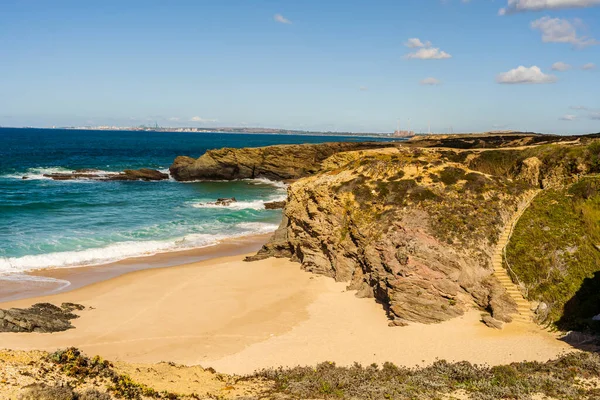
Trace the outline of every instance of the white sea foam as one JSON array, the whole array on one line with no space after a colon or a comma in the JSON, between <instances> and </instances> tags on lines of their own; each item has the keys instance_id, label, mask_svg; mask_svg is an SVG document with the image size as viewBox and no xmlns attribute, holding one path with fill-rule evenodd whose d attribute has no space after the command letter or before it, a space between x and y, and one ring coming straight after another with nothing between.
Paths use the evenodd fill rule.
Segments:
<instances>
[{"instance_id":1,"label":"white sea foam","mask_svg":"<svg viewBox=\"0 0 600 400\"><path fill-rule=\"evenodd\" d=\"M101 248L95 248L79 251L70 251L18 257L6 257L0 259L0 274L16 274L37 269L50 268L61 268L104 264L134 257L147 256L172 251L206 247L218 244L222 239L274 232L278 226L274 224L253 222L255 223L241 223L232 228L233 233L227 235L223 234L192 234L171 240L155 241L131 241L115 243Z\"/></svg>"},{"instance_id":2,"label":"white sea foam","mask_svg":"<svg viewBox=\"0 0 600 400\"><path fill-rule=\"evenodd\" d=\"M25 172L21 173L17 173L1 175L0 174L0 178L11 179L17 179L22 180L24 176L29 180L52 180L52 178L43 175L56 174L69 174L74 172L76 170L59 167L36 167L34 168L28 168ZM92 175L99 177L109 176L118 173L114 171L94 170L95 171L85 172L85 174ZM87 179L84 178L82 179L78 179L83 181Z\"/></svg>"},{"instance_id":3,"label":"white sea foam","mask_svg":"<svg viewBox=\"0 0 600 400\"><path fill-rule=\"evenodd\" d=\"M270 180L266 178L256 178L254 179L248 179L247 181L253 184L264 184L274 186L283 189L287 189L288 185L286 183L279 181Z\"/></svg>"},{"instance_id":4,"label":"white sea foam","mask_svg":"<svg viewBox=\"0 0 600 400\"><path fill-rule=\"evenodd\" d=\"M39 276L16 273L17 274L0 275L0 281L24 282L28 282L39 285L50 284L57 286L55 290L58 291L63 289L71 285L71 282L65 280L48 277Z\"/></svg>"},{"instance_id":5,"label":"white sea foam","mask_svg":"<svg viewBox=\"0 0 600 400\"><path fill-rule=\"evenodd\" d=\"M236 226L248 230L254 234L262 234L274 232L278 228L277 224L264 223L258 222L248 222L244 223L241 223Z\"/></svg>"},{"instance_id":6,"label":"white sea foam","mask_svg":"<svg viewBox=\"0 0 600 400\"><path fill-rule=\"evenodd\" d=\"M252 201L242 201L234 202L228 205L219 205L212 203L203 203L201 202L192 204L192 207L197 208L227 209L238 210L247 209L260 210L265 209L265 201L259 200Z\"/></svg>"},{"instance_id":7,"label":"white sea foam","mask_svg":"<svg viewBox=\"0 0 600 400\"><path fill-rule=\"evenodd\" d=\"M206 202L201 202L191 203L191 206L195 208L223 209L240 210L248 209L257 210L265 210L265 203L277 201L285 201L288 197L285 195L279 195L277 196L272 196L265 200L239 201L233 202L227 205L217 205L214 201Z\"/></svg>"}]
</instances>

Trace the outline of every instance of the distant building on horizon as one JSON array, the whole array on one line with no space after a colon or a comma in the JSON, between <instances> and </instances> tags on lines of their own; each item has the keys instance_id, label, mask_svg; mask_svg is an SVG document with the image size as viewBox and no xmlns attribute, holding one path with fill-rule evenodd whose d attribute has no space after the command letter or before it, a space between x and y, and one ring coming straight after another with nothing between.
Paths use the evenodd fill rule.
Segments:
<instances>
[{"instance_id":1,"label":"distant building on horizon","mask_svg":"<svg viewBox=\"0 0 600 400\"><path fill-rule=\"evenodd\" d=\"M400 130L395 130L393 136L396 137L411 137L415 136L415 135L414 131Z\"/></svg>"}]
</instances>

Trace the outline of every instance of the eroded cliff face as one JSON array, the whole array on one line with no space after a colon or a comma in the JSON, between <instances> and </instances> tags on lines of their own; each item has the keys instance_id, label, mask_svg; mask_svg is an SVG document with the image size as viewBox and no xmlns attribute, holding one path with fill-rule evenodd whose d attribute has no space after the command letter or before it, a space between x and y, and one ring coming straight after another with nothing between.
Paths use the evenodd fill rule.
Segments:
<instances>
[{"instance_id":1,"label":"eroded cliff face","mask_svg":"<svg viewBox=\"0 0 600 400\"><path fill-rule=\"evenodd\" d=\"M207 180L221 180L267 178L273 180L283 180L296 179L313 174L321 169L321 162L336 153L355 150L392 147L396 144L389 142L347 142L345 143L332 143L293 145L279 145L255 148L246 148L238 149L226 148L208 151L198 159L182 156L176 158L170 169L171 176L178 181Z\"/></svg>"},{"instance_id":2,"label":"eroded cliff face","mask_svg":"<svg viewBox=\"0 0 600 400\"><path fill-rule=\"evenodd\" d=\"M502 229L532 188L526 183L512 181L505 176L491 176L468 169L465 162L454 162L457 153L430 149L394 148L337 154L323 162L323 171L313 176L299 180L291 185L282 224L271 240L253 259L272 256L291 258L302 263L304 269L348 282L350 289L358 290L358 296L373 297L385 307L394 325L402 325L412 322L436 323L461 315L470 307L476 305L491 312L496 319L509 322L516 309L513 302L500 285L492 278L491 256Z\"/></svg>"}]
</instances>

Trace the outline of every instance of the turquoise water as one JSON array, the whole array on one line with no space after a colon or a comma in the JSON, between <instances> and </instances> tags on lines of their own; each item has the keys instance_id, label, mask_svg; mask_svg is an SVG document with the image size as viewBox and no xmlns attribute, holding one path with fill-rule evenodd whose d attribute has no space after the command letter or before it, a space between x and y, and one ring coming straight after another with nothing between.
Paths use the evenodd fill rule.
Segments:
<instances>
[{"instance_id":1,"label":"turquoise water","mask_svg":"<svg viewBox=\"0 0 600 400\"><path fill-rule=\"evenodd\" d=\"M225 147L254 147L274 144L361 140L355 137L338 137L275 135L244 135L238 134L88 131L2 128L0 132L0 275L7 277L21 276L24 272L36 269L102 264L136 256L208 246L224 238L272 232L280 221L281 211L264 209L264 202L285 198L286 189L282 184L258 180L247 181L178 183L172 180L157 182L129 182L55 181L42 177L44 173L67 171L83 168L92 168L104 171L120 171L124 169L147 167L166 171L177 155L197 157L209 149ZM234 197L239 201L228 207L205 206L220 197Z\"/></svg>"}]
</instances>

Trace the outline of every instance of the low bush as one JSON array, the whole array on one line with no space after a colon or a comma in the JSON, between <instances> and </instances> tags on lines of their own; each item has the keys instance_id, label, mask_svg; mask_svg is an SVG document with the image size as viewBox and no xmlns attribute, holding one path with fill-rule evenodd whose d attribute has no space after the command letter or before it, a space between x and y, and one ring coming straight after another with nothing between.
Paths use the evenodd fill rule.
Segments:
<instances>
[{"instance_id":1,"label":"low bush","mask_svg":"<svg viewBox=\"0 0 600 400\"><path fill-rule=\"evenodd\" d=\"M77 399L76 395L70 387L66 386L51 386L43 384L33 384L25 387L19 397L19 400L73 400Z\"/></svg>"},{"instance_id":2,"label":"low bush","mask_svg":"<svg viewBox=\"0 0 600 400\"><path fill-rule=\"evenodd\" d=\"M457 183L458 181L463 179L465 175L465 171L463 169L454 167L445 167L440 173L440 180L446 185L452 185Z\"/></svg>"},{"instance_id":3,"label":"low bush","mask_svg":"<svg viewBox=\"0 0 600 400\"><path fill-rule=\"evenodd\" d=\"M546 363L527 362L491 367L474 365L468 362L451 363L441 360L426 368L413 368L399 367L387 362L381 367L375 365L363 366L356 364L350 367L340 367L330 362L322 363L314 367L305 367L270 369L259 371L253 377L274 381L274 386L269 395L277 394L279 398L311 399L334 398L363 400L388 399L431 399L460 390L466 391L472 399L493 400L502 398L519 399L528 399L535 393L562 399L594 399L600 394L600 390L580 385L578 379L600 377L600 356L589 353L574 353Z\"/></svg>"}]
</instances>

